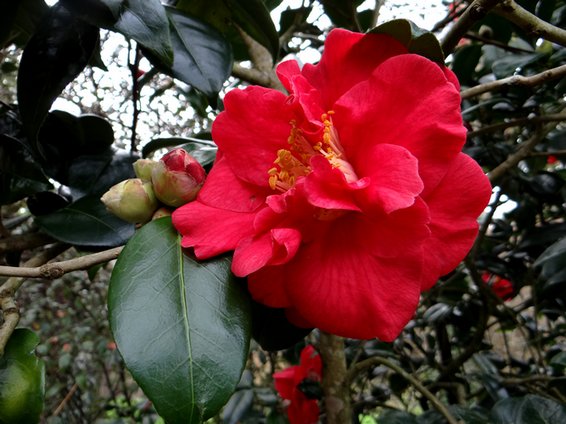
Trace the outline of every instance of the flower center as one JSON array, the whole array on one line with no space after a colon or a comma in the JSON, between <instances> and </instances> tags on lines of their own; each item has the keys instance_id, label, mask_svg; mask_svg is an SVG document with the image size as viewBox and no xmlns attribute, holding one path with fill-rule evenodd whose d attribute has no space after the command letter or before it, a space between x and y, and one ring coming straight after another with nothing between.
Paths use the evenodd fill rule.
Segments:
<instances>
[{"instance_id":1,"label":"flower center","mask_svg":"<svg viewBox=\"0 0 566 424\"><path fill-rule=\"evenodd\" d=\"M290 121L291 129L288 139L289 149L279 149L274 163L274 167L268 170L269 184L272 189L284 192L293 187L299 177L308 175L311 171L310 162L311 157L315 155L321 155L326 158L333 168L339 168L348 182L358 181L358 178L350 164L345 160L344 151L340 143L338 135L332 121L333 110L320 116L323 125L322 140L313 143L305 138L303 130L297 127L295 120Z\"/></svg>"}]
</instances>

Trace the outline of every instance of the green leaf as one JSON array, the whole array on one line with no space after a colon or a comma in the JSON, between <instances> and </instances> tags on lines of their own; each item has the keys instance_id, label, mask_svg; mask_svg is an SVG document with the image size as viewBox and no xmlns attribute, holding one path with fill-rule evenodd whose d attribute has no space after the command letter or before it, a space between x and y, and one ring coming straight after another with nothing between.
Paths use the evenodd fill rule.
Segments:
<instances>
[{"instance_id":1,"label":"green leaf","mask_svg":"<svg viewBox=\"0 0 566 424\"><path fill-rule=\"evenodd\" d=\"M21 0L17 1L4 2L0 16L0 48L13 43L20 47L24 46L35 31L36 27L43 16L49 9L43 0Z\"/></svg>"},{"instance_id":2,"label":"green leaf","mask_svg":"<svg viewBox=\"0 0 566 424\"><path fill-rule=\"evenodd\" d=\"M43 361L37 358L34 351L39 342L39 337L30 330L21 328L15 330L10 337L6 346L4 354L0 359L0 424L29 423L38 423L43 406L45 387L45 367Z\"/></svg>"},{"instance_id":3,"label":"green leaf","mask_svg":"<svg viewBox=\"0 0 566 424\"><path fill-rule=\"evenodd\" d=\"M21 59L17 82L18 102L23 123L31 140L35 140L36 135L51 105L68 83L72 81L84 68L88 62L98 42L99 29L87 23L76 19L62 7L55 5L48 13L38 29L25 48Z\"/></svg>"},{"instance_id":4,"label":"green leaf","mask_svg":"<svg viewBox=\"0 0 566 424\"><path fill-rule=\"evenodd\" d=\"M431 33L419 27L411 21L404 19L396 19L387 22L376 27L368 32L379 34L386 34L394 38L404 45L408 49L410 53L418 54L436 62L443 64L445 59L441 46L437 38Z\"/></svg>"},{"instance_id":5,"label":"green leaf","mask_svg":"<svg viewBox=\"0 0 566 424\"><path fill-rule=\"evenodd\" d=\"M363 2L360 0L323 0L321 2L325 12L328 16L334 25L355 31L357 28L356 19L356 8Z\"/></svg>"},{"instance_id":6,"label":"green leaf","mask_svg":"<svg viewBox=\"0 0 566 424\"><path fill-rule=\"evenodd\" d=\"M173 62L174 57L169 30L169 22L164 7L159 0L130 0L123 3L120 16L117 22L114 24L113 29L138 42L156 56L165 64L170 66Z\"/></svg>"},{"instance_id":7,"label":"green leaf","mask_svg":"<svg viewBox=\"0 0 566 424\"><path fill-rule=\"evenodd\" d=\"M118 259L110 281L108 301L110 324L118 347L130 372L167 423L199 423L216 414L230 397L238 383L248 352L250 333L250 314L248 296L230 272L230 260L224 256L201 263L188 256L180 247L180 237L172 227L170 218L166 217L149 223L142 227L129 242Z\"/></svg>"},{"instance_id":8,"label":"green leaf","mask_svg":"<svg viewBox=\"0 0 566 424\"><path fill-rule=\"evenodd\" d=\"M517 398L508 398L497 402L491 411L491 422L494 424L562 424L566 422L566 405L557 402L540 396L530 394L523 397Z\"/></svg>"},{"instance_id":9,"label":"green leaf","mask_svg":"<svg viewBox=\"0 0 566 424\"><path fill-rule=\"evenodd\" d=\"M108 212L98 197L87 196L62 209L50 214L36 217L36 221L42 230L56 239L63 242L79 246L95 248L111 247L125 244L134 232L134 226L116 217Z\"/></svg>"},{"instance_id":10,"label":"green leaf","mask_svg":"<svg viewBox=\"0 0 566 424\"><path fill-rule=\"evenodd\" d=\"M76 15L90 23L97 26L119 32L125 36L138 42L147 49L163 63L170 67L173 62L173 51L170 38L168 20L163 6L159 0L61 0L62 5Z\"/></svg>"},{"instance_id":11,"label":"green leaf","mask_svg":"<svg viewBox=\"0 0 566 424\"><path fill-rule=\"evenodd\" d=\"M222 35L215 28L172 7L166 7L166 9L170 24L171 39L174 51L174 57L172 65L168 67L165 63L153 60L154 64L165 72L201 91L210 97L214 97L221 89L224 82L230 74L232 67L232 53L231 46Z\"/></svg>"},{"instance_id":12,"label":"green leaf","mask_svg":"<svg viewBox=\"0 0 566 424\"><path fill-rule=\"evenodd\" d=\"M277 58L279 50L279 40L278 35L268 10L263 1L259 0L179 0L176 6L179 10L186 12L204 21L213 26L222 33L227 34L234 24L259 43L266 47L271 54L273 58Z\"/></svg>"}]
</instances>

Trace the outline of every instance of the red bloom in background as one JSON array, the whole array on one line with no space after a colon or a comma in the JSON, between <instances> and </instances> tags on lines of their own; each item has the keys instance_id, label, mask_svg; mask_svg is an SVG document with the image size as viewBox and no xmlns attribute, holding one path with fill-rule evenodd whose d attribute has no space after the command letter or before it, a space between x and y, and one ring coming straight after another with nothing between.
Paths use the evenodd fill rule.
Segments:
<instances>
[{"instance_id":1,"label":"red bloom in background","mask_svg":"<svg viewBox=\"0 0 566 424\"><path fill-rule=\"evenodd\" d=\"M312 396L309 391L309 387L313 387L317 386L321 380L322 366L321 358L312 345L308 345L302 351L300 357L300 364L273 374L276 389L282 398L290 401L287 411L288 417L291 424L312 424L318 422L319 414L319 410L317 398Z\"/></svg>"},{"instance_id":2,"label":"red bloom in background","mask_svg":"<svg viewBox=\"0 0 566 424\"><path fill-rule=\"evenodd\" d=\"M512 299L514 296L514 288L512 283L508 280L504 279L499 276L485 272L482 274L482 278L485 283L488 284L491 289L496 296L505 301Z\"/></svg>"},{"instance_id":3,"label":"red bloom in background","mask_svg":"<svg viewBox=\"0 0 566 424\"><path fill-rule=\"evenodd\" d=\"M274 308L285 308L288 319L298 326L314 327L346 337L394 340L415 312L421 291L433 287L438 277L451 271L467 253L477 233L476 219L488 202L492 188L480 167L461 151L467 133L462 124L458 81L451 71L423 57L408 53L404 46L388 35L360 34L338 29L329 34L320 64L300 66L293 60L278 65L278 76L290 94L255 86L229 92L225 98L225 110L214 121L212 133L219 149L216 162L196 200L174 211L173 223L183 236L181 245L194 248L197 258L205 259L234 249L232 269L237 276L247 276L250 292L256 300Z\"/></svg>"}]
</instances>

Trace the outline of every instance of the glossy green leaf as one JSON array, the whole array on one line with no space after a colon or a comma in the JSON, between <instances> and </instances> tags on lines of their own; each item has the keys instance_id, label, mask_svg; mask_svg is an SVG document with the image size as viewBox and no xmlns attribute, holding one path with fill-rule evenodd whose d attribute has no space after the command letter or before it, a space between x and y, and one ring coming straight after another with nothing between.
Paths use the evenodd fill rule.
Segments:
<instances>
[{"instance_id":1,"label":"glossy green leaf","mask_svg":"<svg viewBox=\"0 0 566 424\"><path fill-rule=\"evenodd\" d=\"M117 22L114 24L113 29L138 42L143 46L148 49L164 63L170 66L173 62L173 50L169 30L169 22L164 7L159 0L130 0L124 3L125 7L121 8L121 14Z\"/></svg>"},{"instance_id":2,"label":"glossy green leaf","mask_svg":"<svg viewBox=\"0 0 566 424\"><path fill-rule=\"evenodd\" d=\"M97 196L87 196L62 209L50 214L37 217L36 222L43 231L60 241L79 246L94 248L100 248L111 247L125 244L134 232L134 226L116 217L108 212Z\"/></svg>"},{"instance_id":3,"label":"glossy green leaf","mask_svg":"<svg viewBox=\"0 0 566 424\"><path fill-rule=\"evenodd\" d=\"M261 44L266 47L273 57L277 58L279 50L279 40L278 35L268 10L262 0L179 0L176 6L179 10L189 13L213 26L222 33L226 34L234 24L240 28L247 34Z\"/></svg>"},{"instance_id":4,"label":"glossy green leaf","mask_svg":"<svg viewBox=\"0 0 566 424\"><path fill-rule=\"evenodd\" d=\"M410 53L418 54L438 63L444 63L444 54L437 38L431 33L419 27L411 21L404 19L395 19L380 25L369 31L370 33L385 34L389 35L397 40L404 45L408 49Z\"/></svg>"},{"instance_id":5,"label":"glossy green leaf","mask_svg":"<svg viewBox=\"0 0 566 424\"><path fill-rule=\"evenodd\" d=\"M17 82L18 100L21 115L24 126L33 141L51 105L68 83L72 81L84 68L88 62L98 42L98 28L76 18L62 7L55 5L45 17L40 26L25 48L21 59Z\"/></svg>"},{"instance_id":6,"label":"glossy green leaf","mask_svg":"<svg viewBox=\"0 0 566 424\"><path fill-rule=\"evenodd\" d=\"M170 67L173 62L173 49L170 38L168 20L163 6L159 0L59 0L64 6L75 14L93 25L119 32L141 44L163 63Z\"/></svg>"},{"instance_id":7,"label":"glossy green leaf","mask_svg":"<svg viewBox=\"0 0 566 424\"><path fill-rule=\"evenodd\" d=\"M180 246L180 237L172 227L170 218L163 218L144 225L129 242L118 259L110 281L108 303L111 327L119 350L130 372L167 423L197 424L216 414L229 399L239 380L248 352L250 333L250 314L248 296L230 272L230 260L224 256L201 263L186 254Z\"/></svg>"},{"instance_id":8,"label":"glossy green leaf","mask_svg":"<svg viewBox=\"0 0 566 424\"><path fill-rule=\"evenodd\" d=\"M214 97L221 89L224 82L230 74L232 67L232 53L231 46L222 35L213 27L172 7L167 7L166 9L170 24L171 41L175 52L173 62L170 67L161 62L154 63L165 72L201 91L210 97Z\"/></svg>"},{"instance_id":9,"label":"glossy green leaf","mask_svg":"<svg viewBox=\"0 0 566 424\"><path fill-rule=\"evenodd\" d=\"M6 205L11 204L26 197L35 193L41 192L52 188L51 184L33 179L31 179L0 171L0 205Z\"/></svg>"},{"instance_id":10,"label":"glossy green leaf","mask_svg":"<svg viewBox=\"0 0 566 424\"><path fill-rule=\"evenodd\" d=\"M494 424L562 424L566 422L566 405L547 398L530 394L523 397L517 398L508 398L497 402L491 411L491 422Z\"/></svg>"},{"instance_id":11,"label":"glossy green leaf","mask_svg":"<svg viewBox=\"0 0 566 424\"><path fill-rule=\"evenodd\" d=\"M30 330L21 328L15 330L10 337L6 346L4 354L0 359L0 424L9 424L22 423L31 424L39 422L43 406L45 387L45 367L43 361L37 358L34 351L39 342L39 337Z\"/></svg>"}]
</instances>

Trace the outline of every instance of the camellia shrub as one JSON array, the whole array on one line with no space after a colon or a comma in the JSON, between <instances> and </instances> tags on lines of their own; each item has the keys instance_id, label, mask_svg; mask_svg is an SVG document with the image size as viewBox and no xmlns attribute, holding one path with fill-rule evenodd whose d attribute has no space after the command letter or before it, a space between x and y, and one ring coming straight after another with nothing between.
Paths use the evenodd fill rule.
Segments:
<instances>
[{"instance_id":1,"label":"camellia shrub","mask_svg":"<svg viewBox=\"0 0 566 424\"><path fill-rule=\"evenodd\" d=\"M566 5L564 1L479 0L446 2L446 13L428 32L407 19L405 7L395 9L399 19L381 23L382 2L308 0L296 9L280 1L58 0L53 6L41 0L25 0L6 7L0 38L3 82L9 95L0 104L0 276L0 423L39 422L292 423L566 423L566 297L565 169ZM126 39L127 93L104 93L130 105L129 138L117 137L113 126L125 116L102 112L100 105L78 116L52 107L73 86L79 108L90 93L78 82L89 72L97 91L105 68L100 33L110 40ZM191 121L176 116L177 135L139 130L141 109L151 110L157 123L167 118L163 110L152 110L153 100L167 91L175 94L165 106L191 111ZM52 376L69 369L69 385L63 394L45 374ZM66 307L84 312L88 319L73 322ZM93 312L103 298L108 312ZM64 338L60 355L49 348L56 345Z\"/></svg>"}]
</instances>

